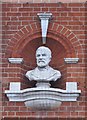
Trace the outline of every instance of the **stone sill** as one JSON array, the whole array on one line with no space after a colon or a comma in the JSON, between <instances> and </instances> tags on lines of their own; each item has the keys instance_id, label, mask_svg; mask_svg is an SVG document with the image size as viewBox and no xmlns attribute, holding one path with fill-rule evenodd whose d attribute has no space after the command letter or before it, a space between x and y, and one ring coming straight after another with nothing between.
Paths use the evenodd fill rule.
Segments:
<instances>
[{"instance_id":1,"label":"stone sill","mask_svg":"<svg viewBox=\"0 0 87 120\"><path fill-rule=\"evenodd\" d=\"M86 119L85 115L84 117L70 117L68 116L67 118L63 117L58 117L54 116L56 117L52 116L53 115L46 117L48 116L25 116L25 114L22 118L21 116L19 117L4 117L0 120L71 120L69 119L76 120L86 120ZM52 111L55 112L57 111ZM48 112L47 110L46 112ZM37 112L37 111L36 110L36 112Z\"/></svg>"}]
</instances>

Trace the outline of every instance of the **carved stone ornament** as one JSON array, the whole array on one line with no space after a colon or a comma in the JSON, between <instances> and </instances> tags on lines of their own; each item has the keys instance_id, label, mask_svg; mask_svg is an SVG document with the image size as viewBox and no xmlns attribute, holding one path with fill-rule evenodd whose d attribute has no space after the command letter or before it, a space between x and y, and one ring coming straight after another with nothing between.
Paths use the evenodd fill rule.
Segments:
<instances>
[{"instance_id":1,"label":"carved stone ornament","mask_svg":"<svg viewBox=\"0 0 87 120\"><path fill-rule=\"evenodd\" d=\"M46 44L46 38L47 32L49 21L52 17L52 13L48 13L44 12L45 13L39 13L37 14L39 17L41 21L41 25L42 33L42 40L43 44Z\"/></svg>"}]
</instances>

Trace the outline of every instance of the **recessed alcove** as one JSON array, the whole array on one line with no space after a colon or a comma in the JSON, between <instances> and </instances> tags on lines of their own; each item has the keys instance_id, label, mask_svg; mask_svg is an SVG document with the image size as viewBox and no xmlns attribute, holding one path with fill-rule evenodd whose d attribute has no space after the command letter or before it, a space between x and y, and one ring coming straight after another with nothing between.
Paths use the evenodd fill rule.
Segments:
<instances>
[{"instance_id":1,"label":"recessed alcove","mask_svg":"<svg viewBox=\"0 0 87 120\"><path fill-rule=\"evenodd\" d=\"M65 58L67 54L66 50L62 44L55 40L51 38L47 38L47 40L46 45L43 45L49 47L52 51L52 59L50 63L50 67L51 66L56 69L60 71L61 71L62 75L61 79L53 83L53 82L51 83L53 87L61 88L64 89L65 87L65 83L67 79L66 77L67 75L67 70L66 65L64 61L64 57ZM24 76L27 71L32 69L36 67L35 53L36 49L40 46L43 46L42 41L42 40L39 36L39 38L34 39L29 42L28 43L22 50L20 53L21 57L22 56L24 60L24 62L22 66L23 70L22 68L23 75L24 73ZM25 77L23 78L25 82L22 83L25 84L27 83L28 84L26 85L31 84L31 86L34 86L34 82L32 83L28 82L30 81ZM60 37L59 39L61 39Z\"/></svg>"}]
</instances>

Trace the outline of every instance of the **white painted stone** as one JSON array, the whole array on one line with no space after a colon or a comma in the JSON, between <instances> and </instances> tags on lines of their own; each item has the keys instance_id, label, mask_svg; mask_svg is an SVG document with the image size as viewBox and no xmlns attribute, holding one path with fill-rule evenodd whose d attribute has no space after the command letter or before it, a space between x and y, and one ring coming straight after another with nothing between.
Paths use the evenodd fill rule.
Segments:
<instances>
[{"instance_id":1,"label":"white painted stone","mask_svg":"<svg viewBox=\"0 0 87 120\"><path fill-rule=\"evenodd\" d=\"M20 91L21 87L21 83L19 82L10 82L10 91Z\"/></svg>"},{"instance_id":2,"label":"white painted stone","mask_svg":"<svg viewBox=\"0 0 87 120\"><path fill-rule=\"evenodd\" d=\"M46 40L47 32L49 21L51 19L52 15L52 13L48 13L44 12L45 13L39 13L37 14L39 17L41 21L41 25L42 33L42 40L43 44L46 44Z\"/></svg>"},{"instance_id":3,"label":"white painted stone","mask_svg":"<svg viewBox=\"0 0 87 120\"><path fill-rule=\"evenodd\" d=\"M51 84L50 83L45 81L43 82L38 81L36 84L36 87L43 88L43 89L48 88L50 88Z\"/></svg>"},{"instance_id":4,"label":"white painted stone","mask_svg":"<svg viewBox=\"0 0 87 120\"><path fill-rule=\"evenodd\" d=\"M8 61L13 64L21 64L23 62L23 58L8 58Z\"/></svg>"},{"instance_id":5,"label":"white painted stone","mask_svg":"<svg viewBox=\"0 0 87 120\"><path fill-rule=\"evenodd\" d=\"M72 63L70 64L74 63L77 63L79 60L79 58L64 58L64 61L67 63Z\"/></svg>"},{"instance_id":6,"label":"white painted stone","mask_svg":"<svg viewBox=\"0 0 87 120\"><path fill-rule=\"evenodd\" d=\"M51 85L50 86L50 81L55 81L61 78L61 74L60 71L56 70L49 66L49 64L51 60L51 50L47 47L42 46L40 47L36 50L36 55L37 67L35 69L28 71L27 70L26 76L30 81L34 80L38 82L37 86L36 84L37 87L41 85L41 87L42 87L46 88L48 85L48 89Z\"/></svg>"},{"instance_id":7,"label":"white painted stone","mask_svg":"<svg viewBox=\"0 0 87 120\"><path fill-rule=\"evenodd\" d=\"M73 91L77 90L77 82L66 82L66 90L69 91Z\"/></svg>"},{"instance_id":8,"label":"white painted stone","mask_svg":"<svg viewBox=\"0 0 87 120\"><path fill-rule=\"evenodd\" d=\"M68 88L65 90L54 88L42 88L40 87L30 88L22 90L19 89L19 90L12 88L9 89L11 90L6 90L5 92L7 96L9 99L9 101L13 101L20 102L18 101L22 102L20 101L24 102L26 107L29 107L33 109L45 110L46 109L55 109L59 107L60 107L61 103L65 101L77 101L77 99L79 96L81 92L81 90L76 90L76 85L75 87L75 91L73 86L73 90L70 91L69 84L71 88L71 83L70 81L70 85L68 81L67 86L68 84ZM13 84L11 87L13 86L14 88Z\"/></svg>"}]
</instances>

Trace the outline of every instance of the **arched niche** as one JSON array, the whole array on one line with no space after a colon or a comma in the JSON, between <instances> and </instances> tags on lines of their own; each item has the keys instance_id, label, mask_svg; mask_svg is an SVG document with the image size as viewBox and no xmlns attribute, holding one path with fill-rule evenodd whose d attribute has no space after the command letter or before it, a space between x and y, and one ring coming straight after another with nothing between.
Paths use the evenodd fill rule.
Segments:
<instances>
[{"instance_id":1,"label":"arched niche","mask_svg":"<svg viewBox=\"0 0 87 120\"><path fill-rule=\"evenodd\" d=\"M59 42L63 45L67 52L68 52L67 57L78 57L79 52L80 51L78 50L82 51L81 45L75 34L67 28L61 25L56 23L57 22L52 22L54 23L50 23L48 30L47 38L51 38L58 41ZM40 24L37 22L35 22L30 24L26 26L25 26L18 31L11 39L8 43L7 51L9 51L9 56L12 57L17 57L19 56L20 58L20 53L19 55L20 52L28 43L29 42L34 39L40 38L41 37L41 33ZM77 45L78 43L78 47ZM79 45L79 49L78 48ZM59 39L60 38L62 39Z\"/></svg>"},{"instance_id":2,"label":"arched niche","mask_svg":"<svg viewBox=\"0 0 87 120\"><path fill-rule=\"evenodd\" d=\"M77 40L78 44L80 44L79 43L76 37L73 33L63 26L56 24L58 23L52 23L48 30L47 41L45 46L49 47L52 51L53 54L51 55L53 56L50 65L55 68L60 70L62 72L62 76L61 80L57 81L59 83L53 83L51 84L55 87L59 87L64 89L66 80L67 78L67 66L64 62L64 58L68 57L72 58L73 57L77 57L77 52L78 50L74 49L77 47L73 46L73 42ZM10 57L23 57L24 61L24 62L21 66L21 73L23 77L22 80L23 84L29 83L29 81L24 76L27 70L33 69L36 65L35 56L35 52L38 47L42 45L42 41L41 34L40 25L39 27L38 23L33 23L33 24L26 26L16 33L12 39L11 38L12 42L10 42L8 47L7 50L9 49L11 50ZM53 24L53 26L51 25Z\"/></svg>"},{"instance_id":3,"label":"arched niche","mask_svg":"<svg viewBox=\"0 0 87 120\"><path fill-rule=\"evenodd\" d=\"M52 53L52 59L50 63L50 67L51 66L56 69L60 70L62 73L62 78L61 78L63 82L61 83L63 84L66 78L66 64L64 62L64 58L66 57L67 53L63 45L57 41L51 38L47 38L47 42L46 45L43 45L49 47L51 49ZM24 58L23 69L25 72L28 70L35 68L36 66L35 52L38 47L41 46L42 46L42 38L41 37L31 40L28 44L27 43L23 50L20 52L20 56ZM57 87L59 86L55 83L53 84L52 82L53 86Z\"/></svg>"}]
</instances>

